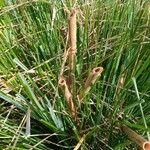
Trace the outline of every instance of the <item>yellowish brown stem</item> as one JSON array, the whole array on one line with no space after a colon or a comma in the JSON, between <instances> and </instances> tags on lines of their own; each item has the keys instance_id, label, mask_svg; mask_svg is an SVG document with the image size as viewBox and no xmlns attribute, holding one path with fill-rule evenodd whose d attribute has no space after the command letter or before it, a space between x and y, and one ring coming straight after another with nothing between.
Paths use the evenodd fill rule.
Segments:
<instances>
[{"instance_id":1,"label":"yellowish brown stem","mask_svg":"<svg viewBox=\"0 0 150 150\"><path fill-rule=\"evenodd\" d=\"M82 101L84 96L90 91L91 87L95 82L98 77L100 76L103 71L103 67L97 67L93 69L92 72L91 72L86 80L83 92L82 91L79 95L79 100Z\"/></svg>"},{"instance_id":2,"label":"yellowish brown stem","mask_svg":"<svg viewBox=\"0 0 150 150\"><path fill-rule=\"evenodd\" d=\"M123 132L124 132L128 135L129 139L133 141L144 150L150 150L150 142L148 141L140 135L138 134L134 131L128 127L124 125L121 127L121 128Z\"/></svg>"},{"instance_id":3,"label":"yellowish brown stem","mask_svg":"<svg viewBox=\"0 0 150 150\"><path fill-rule=\"evenodd\" d=\"M72 86L74 78L74 68L75 64L76 50L77 46L76 45L77 41L76 36L77 25L76 24L76 10L74 9L72 10L71 10L69 18L69 40L70 48L68 56L69 62L69 68L68 83L69 89L72 90Z\"/></svg>"},{"instance_id":4,"label":"yellowish brown stem","mask_svg":"<svg viewBox=\"0 0 150 150\"><path fill-rule=\"evenodd\" d=\"M75 51L76 53L76 27L77 29L76 22L76 11L77 10L73 9L70 14L69 21L69 30L70 44L71 51Z\"/></svg>"},{"instance_id":5,"label":"yellowish brown stem","mask_svg":"<svg viewBox=\"0 0 150 150\"><path fill-rule=\"evenodd\" d=\"M65 77L60 77L59 82L60 87L63 89L65 97L66 100L70 110L70 112L73 118L76 118L76 111L73 100L72 101L72 96L71 92L70 92L67 84L65 79L63 78Z\"/></svg>"},{"instance_id":6,"label":"yellowish brown stem","mask_svg":"<svg viewBox=\"0 0 150 150\"><path fill-rule=\"evenodd\" d=\"M76 49L77 46L76 45L77 42L76 37L76 9L72 9L69 14L69 43L69 47L68 51L64 55L64 60L63 65L62 65L60 74L59 79L59 84L62 89L63 89L65 98L67 102L68 106L69 107L71 116L77 121L77 117L76 108L73 101L73 97L74 93L73 94L74 71L75 65ZM68 76L66 81L63 76L65 63L66 63L66 60L68 60Z\"/></svg>"}]
</instances>

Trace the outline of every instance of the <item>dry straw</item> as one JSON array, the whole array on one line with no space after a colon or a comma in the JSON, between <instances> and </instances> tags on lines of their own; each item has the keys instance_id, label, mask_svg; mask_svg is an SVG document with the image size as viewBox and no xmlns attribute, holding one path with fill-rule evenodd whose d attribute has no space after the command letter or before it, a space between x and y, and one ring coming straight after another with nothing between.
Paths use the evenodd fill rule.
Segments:
<instances>
[{"instance_id":1,"label":"dry straw","mask_svg":"<svg viewBox=\"0 0 150 150\"><path fill-rule=\"evenodd\" d=\"M64 63L63 63L59 79L59 85L62 89L64 91L64 95L68 105L70 112L71 116L76 120L77 117L76 112L76 108L73 101L73 91L74 71L75 65L76 49L76 10L74 9L70 11L69 18L69 49L64 55ZM64 67L67 60L68 58L68 73L67 80L63 77L64 71Z\"/></svg>"},{"instance_id":2,"label":"dry straw","mask_svg":"<svg viewBox=\"0 0 150 150\"><path fill-rule=\"evenodd\" d=\"M100 76L103 71L103 67L97 67L93 69L92 72L91 71L87 79L86 80L84 87L83 92L82 91L79 95L79 99L81 102L86 94L87 96L87 94L90 90L92 85L95 83L96 79Z\"/></svg>"},{"instance_id":3,"label":"dry straw","mask_svg":"<svg viewBox=\"0 0 150 150\"><path fill-rule=\"evenodd\" d=\"M128 135L129 139L133 141L144 150L150 150L150 142L145 139L140 135L138 134L128 127L124 125L121 127L121 128L123 132L124 132Z\"/></svg>"},{"instance_id":4,"label":"dry straw","mask_svg":"<svg viewBox=\"0 0 150 150\"><path fill-rule=\"evenodd\" d=\"M72 99L72 95L70 91L69 90L68 86L65 79L63 78L65 77L60 77L59 82L60 87L61 87L64 92L65 98L67 102L68 106L70 110L70 112L73 118L77 117L76 116L76 112L74 104Z\"/></svg>"},{"instance_id":5,"label":"dry straw","mask_svg":"<svg viewBox=\"0 0 150 150\"><path fill-rule=\"evenodd\" d=\"M69 47L68 51L64 54L64 59L63 64L61 68L61 71L59 81L59 85L62 89L64 91L64 95L68 105L70 111L71 117L76 120L79 126L79 120L77 116L77 112L76 107L73 101L73 98L76 96L73 90L73 87L75 79L74 73L75 67L76 62L75 61L77 50L77 40L76 35L77 25L76 16L77 12L76 9L72 9L70 12L69 17ZM85 85L82 93L80 94L79 95L79 99L82 100L84 95L85 95L90 91L92 84L94 84L96 80L101 74L103 70L103 68L101 67L97 67L92 70L92 71L89 75L85 83ZM65 80L63 76L64 76L64 67L67 60L68 60L68 70L67 79Z\"/></svg>"},{"instance_id":6,"label":"dry straw","mask_svg":"<svg viewBox=\"0 0 150 150\"><path fill-rule=\"evenodd\" d=\"M76 45L77 42L76 37L76 32L77 28L76 21L76 10L74 9L72 10L71 10L69 18L69 44L70 44L68 57L69 61L69 68L68 83L69 89L72 90L73 80L74 82L74 70L75 64L76 50L77 46Z\"/></svg>"}]
</instances>

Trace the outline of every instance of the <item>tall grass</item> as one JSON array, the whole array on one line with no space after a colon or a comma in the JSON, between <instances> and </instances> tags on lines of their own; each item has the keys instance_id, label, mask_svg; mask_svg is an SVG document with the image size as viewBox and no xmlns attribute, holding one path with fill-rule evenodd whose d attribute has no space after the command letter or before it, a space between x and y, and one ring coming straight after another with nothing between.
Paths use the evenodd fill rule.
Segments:
<instances>
[{"instance_id":1,"label":"tall grass","mask_svg":"<svg viewBox=\"0 0 150 150\"><path fill-rule=\"evenodd\" d=\"M124 1L118 0L98 0L84 1L80 0L76 1L69 1L33 0L29 1L25 0L2 0L0 3L1 7L0 16L0 42L0 119L0 149L35 149L39 150L52 149L104 149L116 150L131 149L137 149L137 145L128 139L126 135L119 129L118 124L125 125L131 128L150 141L150 78L149 74L150 70L150 19L149 2L144 0L134 1L136 0L128 0ZM95 67L102 66L104 70L101 76L92 87L89 93L85 96L82 104L75 98L75 103L78 109L78 116L80 120L80 126L78 126L70 114L68 106L61 90L58 85L58 80L63 59L64 51L68 50L68 13L74 6L77 10L77 47L75 73L75 92L76 94L84 87L84 83L91 70ZM27 137L26 132L30 127L25 125L29 120L29 110L31 117L31 132Z\"/></svg>"}]
</instances>

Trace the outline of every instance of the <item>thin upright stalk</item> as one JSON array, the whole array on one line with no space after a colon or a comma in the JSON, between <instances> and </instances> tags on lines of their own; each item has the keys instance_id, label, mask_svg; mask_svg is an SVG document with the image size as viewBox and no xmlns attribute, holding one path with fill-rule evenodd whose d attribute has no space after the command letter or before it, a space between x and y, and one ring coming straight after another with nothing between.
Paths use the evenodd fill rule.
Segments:
<instances>
[{"instance_id":1,"label":"thin upright stalk","mask_svg":"<svg viewBox=\"0 0 150 150\"><path fill-rule=\"evenodd\" d=\"M72 117L76 122L77 117L76 112L76 108L73 101L73 95L74 95L73 91L74 77L75 62L76 52L76 34L76 10L74 9L72 9L69 15L69 24L69 48L64 55L64 61L61 68L61 71L59 79L59 85L62 89L64 91L64 95L70 111L70 113ZM66 81L64 77L63 78L64 68L65 64L68 59L68 76Z\"/></svg>"},{"instance_id":2,"label":"thin upright stalk","mask_svg":"<svg viewBox=\"0 0 150 150\"><path fill-rule=\"evenodd\" d=\"M68 56L69 62L69 66L68 64L69 68L68 83L69 88L72 92L73 91L73 87L71 86L73 86L74 76L75 60L76 54L76 49L77 47L76 42L77 44L76 33L77 28L76 21L76 10L74 9L72 9L70 13L69 20L69 52Z\"/></svg>"}]
</instances>

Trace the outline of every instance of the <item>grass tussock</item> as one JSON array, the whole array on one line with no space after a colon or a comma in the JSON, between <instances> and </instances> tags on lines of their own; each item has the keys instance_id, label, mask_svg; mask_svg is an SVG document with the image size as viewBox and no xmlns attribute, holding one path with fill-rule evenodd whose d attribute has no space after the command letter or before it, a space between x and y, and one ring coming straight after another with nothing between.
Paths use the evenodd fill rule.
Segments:
<instances>
[{"instance_id":1,"label":"grass tussock","mask_svg":"<svg viewBox=\"0 0 150 150\"><path fill-rule=\"evenodd\" d=\"M146 150L149 148L150 134L150 116L149 112L150 108L150 78L149 74L150 70L150 29L150 5L149 1L143 0L136 1L132 0L120 1L122 0L85 0L72 0L68 1L62 0L58 1L46 0L2 0L0 3L0 103L0 149L12 149L26 150L72 149L76 150L80 149L91 150L96 149L125 150L138 149L139 146ZM139 141L136 137L142 138L142 145ZM130 133L135 135L133 139Z\"/></svg>"}]
</instances>

